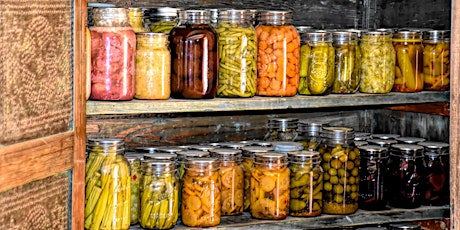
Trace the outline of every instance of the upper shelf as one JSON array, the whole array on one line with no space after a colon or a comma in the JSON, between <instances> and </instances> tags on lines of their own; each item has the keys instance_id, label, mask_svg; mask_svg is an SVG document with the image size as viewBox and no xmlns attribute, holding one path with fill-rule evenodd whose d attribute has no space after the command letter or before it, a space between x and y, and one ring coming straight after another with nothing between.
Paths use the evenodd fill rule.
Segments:
<instances>
[{"instance_id":1,"label":"upper shelf","mask_svg":"<svg viewBox=\"0 0 460 230\"><path fill-rule=\"evenodd\" d=\"M87 101L87 115L120 114L166 113L201 112L236 111L259 110L293 109L310 108L335 107L377 105L390 105L420 103L439 102L449 102L450 91L425 91L417 93L399 93L377 94L366 94L362 93L350 94L340 94L324 96L302 96L298 95L293 97L261 97L257 96L252 98L225 98L203 99L196 100L192 99L147 100L117 101Z\"/></svg>"}]
</instances>

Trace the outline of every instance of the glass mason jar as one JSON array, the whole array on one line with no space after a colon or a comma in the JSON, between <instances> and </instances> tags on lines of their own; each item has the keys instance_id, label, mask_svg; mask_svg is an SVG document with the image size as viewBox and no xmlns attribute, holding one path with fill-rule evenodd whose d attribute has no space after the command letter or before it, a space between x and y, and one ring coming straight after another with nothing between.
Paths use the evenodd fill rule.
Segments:
<instances>
[{"instance_id":1,"label":"glass mason jar","mask_svg":"<svg viewBox=\"0 0 460 230\"><path fill-rule=\"evenodd\" d=\"M323 213L332 214L350 214L356 212L358 208L359 180L359 175L360 157L358 148L355 147L353 141L354 137L354 133L353 129L345 127L323 127L321 134L323 141L322 147L318 150L322 155L322 167L324 171L323 198Z\"/></svg>"},{"instance_id":2,"label":"glass mason jar","mask_svg":"<svg viewBox=\"0 0 460 230\"><path fill-rule=\"evenodd\" d=\"M167 33L169 34L170 32L178 22L178 14L179 8L163 7L159 7L154 10L154 12L151 12L149 16L149 27L151 32L160 33Z\"/></svg>"},{"instance_id":3,"label":"glass mason jar","mask_svg":"<svg viewBox=\"0 0 460 230\"><path fill-rule=\"evenodd\" d=\"M244 171L242 165L242 150L219 148L211 151L211 156L220 159L220 164L219 173L221 180L221 215L238 215L243 213L244 203Z\"/></svg>"},{"instance_id":4,"label":"glass mason jar","mask_svg":"<svg viewBox=\"0 0 460 230\"><path fill-rule=\"evenodd\" d=\"M196 158L190 159L186 162L186 169L183 181L182 194L181 211L182 223L187 226L192 227L210 227L220 225L221 209L221 183L219 173L219 167L220 161L216 158Z\"/></svg>"},{"instance_id":5,"label":"glass mason jar","mask_svg":"<svg viewBox=\"0 0 460 230\"><path fill-rule=\"evenodd\" d=\"M292 12L288 11L262 11L260 14L260 22L256 29L258 43L257 66L257 90L256 95L263 96L295 96L299 85L300 43L300 37L295 27L291 25L292 19Z\"/></svg>"},{"instance_id":6,"label":"glass mason jar","mask_svg":"<svg viewBox=\"0 0 460 230\"><path fill-rule=\"evenodd\" d=\"M417 144L421 142L423 142L427 139L419 137L418 137L398 137L394 139L397 140L399 144Z\"/></svg>"},{"instance_id":7,"label":"glass mason jar","mask_svg":"<svg viewBox=\"0 0 460 230\"><path fill-rule=\"evenodd\" d=\"M156 153L152 154L144 154L143 157L145 161L150 160L162 160L173 161L177 162L177 154L165 153Z\"/></svg>"},{"instance_id":8,"label":"glass mason jar","mask_svg":"<svg viewBox=\"0 0 460 230\"><path fill-rule=\"evenodd\" d=\"M295 152L304 150L302 143L289 141L274 141L273 143L272 141L272 146L274 149L273 151L278 153L282 153L286 154L290 152Z\"/></svg>"},{"instance_id":9,"label":"glass mason jar","mask_svg":"<svg viewBox=\"0 0 460 230\"><path fill-rule=\"evenodd\" d=\"M136 36L137 40L135 84L135 98L140 99L168 99L170 96L171 58L168 46L168 34L164 33L137 33Z\"/></svg>"},{"instance_id":10,"label":"glass mason jar","mask_svg":"<svg viewBox=\"0 0 460 230\"><path fill-rule=\"evenodd\" d=\"M396 144L391 146L391 153L388 162L388 181L391 181L393 186L388 186L387 189L389 204L390 205L397 208L416 208L422 205L424 197L425 171L423 151L424 150L423 146L407 144Z\"/></svg>"},{"instance_id":11,"label":"glass mason jar","mask_svg":"<svg viewBox=\"0 0 460 230\"><path fill-rule=\"evenodd\" d=\"M371 135L370 133L362 132L355 132L355 135L354 140L357 141L368 141L366 140L371 139Z\"/></svg>"},{"instance_id":12,"label":"glass mason jar","mask_svg":"<svg viewBox=\"0 0 460 230\"><path fill-rule=\"evenodd\" d=\"M208 152L212 151L214 149L218 148L218 147L210 145L204 144L199 144L197 145L189 145L189 149L192 150L197 150L201 151Z\"/></svg>"},{"instance_id":13,"label":"glass mason jar","mask_svg":"<svg viewBox=\"0 0 460 230\"><path fill-rule=\"evenodd\" d=\"M390 230L420 230L422 229L420 225L412 223L392 223L388 225L387 229Z\"/></svg>"},{"instance_id":14,"label":"glass mason jar","mask_svg":"<svg viewBox=\"0 0 460 230\"><path fill-rule=\"evenodd\" d=\"M297 133L298 119L296 118L270 118L268 121L268 130L264 137L265 142L266 141L294 141L296 138L298 134Z\"/></svg>"},{"instance_id":15,"label":"glass mason jar","mask_svg":"<svg viewBox=\"0 0 460 230\"><path fill-rule=\"evenodd\" d=\"M219 39L219 65L218 76L219 74L217 96L222 97L252 97L256 94L257 62L257 39L255 30L250 21L250 14L245 10L228 10L219 12L219 22L216 29Z\"/></svg>"},{"instance_id":16,"label":"glass mason jar","mask_svg":"<svg viewBox=\"0 0 460 230\"><path fill-rule=\"evenodd\" d=\"M128 10L124 8L94 8L93 12L94 26L90 27L91 37L91 92L90 99L97 100L132 100L134 96L135 66L136 36L128 21Z\"/></svg>"},{"instance_id":17,"label":"glass mason jar","mask_svg":"<svg viewBox=\"0 0 460 230\"><path fill-rule=\"evenodd\" d=\"M423 46L421 33L417 31L400 31L393 35L393 44L396 52L395 73L395 78L392 91L397 92L418 92L422 91L424 85L423 68Z\"/></svg>"},{"instance_id":18,"label":"glass mason jar","mask_svg":"<svg viewBox=\"0 0 460 230\"><path fill-rule=\"evenodd\" d=\"M179 23L171 30L169 38L172 61L171 90L171 97L176 98L199 99L205 98L207 99L214 98L217 92L218 66L218 44L216 31L210 24L209 11L205 10L187 10L179 12Z\"/></svg>"},{"instance_id":19,"label":"glass mason jar","mask_svg":"<svg viewBox=\"0 0 460 230\"><path fill-rule=\"evenodd\" d=\"M381 31L368 31L363 34L360 43L361 56L360 83L359 91L363 93L387 93L391 91L394 83L395 75L395 65L396 53L392 41L392 33Z\"/></svg>"},{"instance_id":20,"label":"glass mason jar","mask_svg":"<svg viewBox=\"0 0 460 230\"><path fill-rule=\"evenodd\" d=\"M444 91L449 89L450 79L450 31L446 30L430 30L425 32L424 33L424 37L423 44L424 48L423 53L423 64L424 86L424 90L435 90Z\"/></svg>"},{"instance_id":21,"label":"glass mason jar","mask_svg":"<svg viewBox=\"0 0 460 230\"><path fill-rule=\"evenodd\" d=\"M249 144L235 141L231 141L227 142L220 142L219 145L221 148L228 148L233 149L240 150L245 147L248 146L249 146Z\"/></svg>"},{"instance_id":22,"label":"glass mason jar","mask_svg":"<svg viewBox=\"0 0 460 230\"><path fill-rule=\"evenodd\" d=\"M142 8L129 8L128 15L129 24L130 24L133 29L135 33L148 32L150 31L148 29L144 27L143 19L144 17L144 13Z\"/></svg>"},{"instance_id":23,"label":"glass mason jar","mask_svg":"<svg viewBox=\"0 0 460 230\"><path fill-rule=\"evenodd\" d=\"M359 171L360 176L359 191L359 205L360 209L369 210L384 210L387 204L387 198L385 195L385 189L388 184L386 176L386 171L388 156L388 149L375 145L367 145L359 147L361 160Z\"/></svg>"},{"instance_id":24,"label":"glass mason jar","mask_svg":"<svg viewBox=\"0 0 460 230\"><path fill-rule=\"evenodd\" d=\"M135 154L125 154L125 158L126 158L129 165L130 170L131 184L131 199L130 220L131 224L135 224L138 223L140 214L140 188L141 182L140 184L141 176L141 161L142 155L133 153Z\"/></svg>"},{"instance_id":25,"label":"glass mason jar","mask_svg":"<svg viewBox=\"0 0 460 230\"><path fill-rule=\"evenodd\" d=\"M320 145L321 143L321 136L320 134L322 127L328 127L330 123L326 122L317 121L303 120L299 120L298 123L297 131L298 135L295 141L298 141L303 144L304 149L307 150L312 151L316 151Z\"/></svg>"},{"instance_id":26,"label":"glass mason jar","mask_svg":"<svg viewBox=\"0 0 460 230\"><path fill-rule=\"evenodd\" d=\"M289 206L290 210L289 214L292 216L317 216L321 214L322 210L322 200L323 178L323 171L320 165L321 159L320 153L315 151L301 151L297 152L292 152L288 153L289 158L290 178L290 204Z\"/></svg>"},{"instance_id":27,"label":"glass mason jar","mask_svg":"<svg viewBox=\"0 0 460 230\"><path fill-rule=\"evenodd\" d=\"M401 136L398 134L371 134L372 139L381 139L386 140L390 139L394 140L399 137Z\"/></svg>"},{"instance_id":28,"label":"glass mason jar","mask_svg":"<svg viewBox=\"0 0 460 230\"><path fill-rule=\"evenodd\" d=\"M161 160L157 161L154 160L144 163L142 169L144 190L141 199L141 214L140 223L141 227L148 229L169 229L175 226L178 218L179 198L179 193L178 180L176 170L176 163L172 161L165 161Z\"/></svg>"},{"instance_id":29,"label":"glass mason jar","mask_svg":"<svg viewBox=\"0 0 460 230\"><path fill-rule=\"evenodd\" d=\"M254 168L251 175L251 180L250 184L251 192L250 212L252 217L259 219L285 219L289 213L290 181L290 171L288 168L288 159L286 154L276 153L261 153L259 154L255 154Z\"/></svg>"},{"instance_id":30,"label":"glass mason jar","mask_svg":"<svg viewBox=\"0 0 460 230\"><path fill-rule=\"evenodd\" d=\"M161 146L159 147L158 147L156 151L160 153L164 153L177 154L181 152L185 151L188 149L181 148L177 146Z\"/></svg>"},{"instance_id":31,"label":"glass mason jar","mask_svg":"<svg viewBox=\"0 0 460 230\"><path fill-rule=\"evenodd\" d=\"M102 229L117 229L128 230L131 223L129 214L131 207L131 182L128 162L124 156L124 143L122 139L89 139L87 142L87 152L89 152L85 170L85 229L101 228Z\"/></svg>"},{"instance_id":32,"label":"glass mason jar","mask_svg":"<svg viewBox=\"0 0 460 230\"><path fill-rule=\"evenodd\" d=\"M356 34L352 32L337 31L332 33L333 37L333 44L335 51L335 60L334 83L332 89L332 93L339 94L345 94L354 93L358 90L360 81L359 74L360 67L361 57L360 49L358 45Z\"/></svg>"},{"instance_id":33,"label":"glass mason jar","mask_svg":"<svg viewBox=\"0 0 460 230\"><path fill-rule=\"evenodd\" d=\"M334 81L334 64L335 62L334 57L335 53L334 48L332 45L332 35L330 32L316 31L303 33L305 46L304 44L301 51L306 63L300 63L304 66L305 70L302 74L306 76L302 78L299 85L299 94L308 95L326 95L331 92Z\"/></svg>"},{"instance_id":34,"label":"glass mason jar","mask_svg":"<svg viewBox=\"0 0 460 230\"><path fill-rule=\"evenodd\" d=\"M158 148L161 146L151 146L149 147L137 147L135 150L136 153L141 154L153 154L158 152Z\"/></svg>"},{"instance_id":35,"label":"glass mason jar","mask_svg":"<svg viewBox=\"0 0 460 230\"><path fill-rule=\"evenodd\" d=\"M449 177L449 144L441 142L422 142L417 144L424 147L426 174L425 200L424 205L444 205L449 204L450 200L449 193L450 189L449 182L450 178Z\"/></svg>"},{"instance_id":36,"label":"glass mason jar","mask_svg":"<svg viewBox=\"0 0 460 230\"><path fill-rule=\"evenodd\" d=\"M397 144L399 142L393 139L370 139L366 141L372 145L378 145L378 146L386 148L390 150L392 145Z\"/></svg>"}]
</instances>

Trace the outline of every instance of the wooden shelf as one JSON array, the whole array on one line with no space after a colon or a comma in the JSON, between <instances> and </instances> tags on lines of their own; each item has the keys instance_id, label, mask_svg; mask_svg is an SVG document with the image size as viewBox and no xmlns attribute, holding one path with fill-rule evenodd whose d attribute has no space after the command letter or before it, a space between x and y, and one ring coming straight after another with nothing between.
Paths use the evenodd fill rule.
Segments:
<instances>
[{"instance_id":1,"label":"wooden shelf","mask_svg":"<svg viewBox=\"0 0 460 230\"><path fill-rule=\"evenodd\" d=\"M311 108L336 107L376 105L392 105L437 102L448 102L450 91L444 91L438 92L432 91L427 91L416 93L399 93L377 94L367 94L361 93L342 95L314 96L274 97L233 98L226 98L204 99L199 100L187 99L151 100L111 101L87 101L87 115L120 114L168 113L203 112L236 111L259 110L294 109Z\"/></svg>"}]
</instances>

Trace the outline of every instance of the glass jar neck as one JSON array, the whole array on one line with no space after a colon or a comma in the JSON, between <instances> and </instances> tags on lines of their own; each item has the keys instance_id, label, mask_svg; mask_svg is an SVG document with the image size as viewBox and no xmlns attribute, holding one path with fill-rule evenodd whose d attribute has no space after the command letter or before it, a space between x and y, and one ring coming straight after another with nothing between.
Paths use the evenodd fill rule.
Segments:
<instances>
[{"instance_id":1,"label":"glass jar neck","mask_svg":"<svg viewBox=\"0 0 460 230\"><path fill-rule=\"evenodd\" d=\"M235 23L240 25L251 26L251 18L247 10L226 10L224 11L220 11L219 14L218 20L219 24L224 23Z\"/></svg>"},{"instance_id":2,"label":"glass jar neck","mask_svg":"<svg viewBox=\"0 0 460 230\"><path fill-rule=\"evenodd\" d=\"M187 10L183 11L179 11L179 22L181 25L194 24L209 24L211 23L210 12L206 10Z\"/></svg>"},{"instance_id":3,"label":"glass jar neck","mask_svg":"<svg viewBox=\"0 0 460 230\"><path fill-rule=\"evenodd\" d=\"M137 44L138 48L143 48L147 47L156 48L167 48L169 43L168 38L168 34L164 33L137 33L136 36Z\"/></svg>"},{"instance_id":4,"label":"glass jar neck","mask_svg":"<svg viewBox=\"0 0 460 230\"><path fill-rule=\"evenodd\" d=\"M260 22L258 22L262 25L290 25L292 21L292 13L288 11L264 11L260 13Z\"/></svg>"}]
</instances>

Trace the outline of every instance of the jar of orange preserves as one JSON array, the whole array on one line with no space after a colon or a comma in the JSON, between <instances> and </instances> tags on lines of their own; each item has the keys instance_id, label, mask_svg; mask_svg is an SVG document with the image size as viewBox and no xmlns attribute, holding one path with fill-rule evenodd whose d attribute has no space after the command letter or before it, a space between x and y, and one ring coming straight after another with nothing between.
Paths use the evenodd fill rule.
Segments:
<instances>
[{"instance_id":1,"label":"jar of orange preserves","mask_svg":"<svg viewBox=\"0 0 460 230\"><path fill-rule=\"evenodd\" d=\"M299 85L300 45L300 37L295 27L290 24L292 20L292 13L288 11L265 11L260 13L260 23L256 28L258 43L257 74L257 90L256 95L263 96L295 96Z\"/></svg>"}]
</instances>

